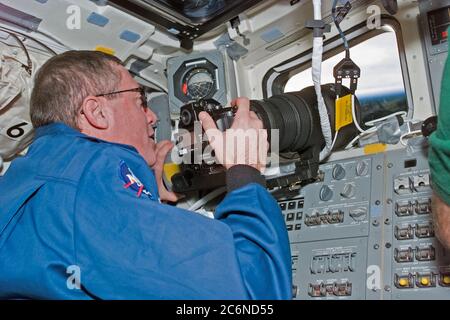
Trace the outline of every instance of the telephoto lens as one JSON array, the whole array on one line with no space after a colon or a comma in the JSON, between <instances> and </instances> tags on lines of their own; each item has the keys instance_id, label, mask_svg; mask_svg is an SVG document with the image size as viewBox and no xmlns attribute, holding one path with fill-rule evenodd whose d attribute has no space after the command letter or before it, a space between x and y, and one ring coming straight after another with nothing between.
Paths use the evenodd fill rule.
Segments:
<instances>
[{"instance_id":1,"label":"telephoto lens","mask_svg":"<svg viewBox=\"0 0 450 320\"><path fill-rule=\"evenodd\" d=\"M325 141L322 132L317 103L317 98L313 85L300 91L275 95L267 99L261 100L251 100L251 108L258 116L262 121L270 136L272 130L279 130L279 151L281 156L293 153L301 153L305 150L311 147L316 147L321 150L325 145ZM326 84L322 86L322 94L328 113L333 138L335 134L335 104L336 96L334 88L334 84ZM355 137L358 132L356 126L352 123L340 129L333 149L336 150L345 146ZM355 111L358 122L360 117L358 100L355 97ZM347 88L343 87L343 96L351 93Z\"/></svg>"}]
</instances>

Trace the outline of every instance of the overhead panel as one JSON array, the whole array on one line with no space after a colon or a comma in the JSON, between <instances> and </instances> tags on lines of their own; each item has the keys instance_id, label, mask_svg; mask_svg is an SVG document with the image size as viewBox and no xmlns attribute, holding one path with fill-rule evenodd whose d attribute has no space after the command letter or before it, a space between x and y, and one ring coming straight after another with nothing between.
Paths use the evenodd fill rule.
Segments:
<instances>
[{"instance_id":1,"label":"overhead panel","mask_svg":"<svg viewBox=\"0 0 450 320\"><path fill-rule=\"evenodd\" d=\"M24 1L2 0L0 8L0 21L21 29L30 30L49 36L57 42L64 44L65 49L90 50L95 49L114 54L124 61L132 55L145 59L149 59L152 53L151 48L146 48L142 52L141 47L154 32L156 28L149 23L128 15L121 11L106 5L98 5L92 1L85 1L74 4L69 1Z\"/></svg>"},{"instance_id":2,"label":"overhead panel","mask_svg":"<svg viewBox=\"0 0 450 320\"><path fill-rule=\"evenodd\" d=\"M184 1L156 0L134 0L130 1L118 0L112 0L107 3L121 10L123 10L145 21L154 23L180 40L181 46L185 49L191 49L193 45L193 41L197 38L220 25L230 20L261 1L261 0L240 1L238 0L222 0L218 1L208 0L188 0Z\"/></svg>"}]
</instances>

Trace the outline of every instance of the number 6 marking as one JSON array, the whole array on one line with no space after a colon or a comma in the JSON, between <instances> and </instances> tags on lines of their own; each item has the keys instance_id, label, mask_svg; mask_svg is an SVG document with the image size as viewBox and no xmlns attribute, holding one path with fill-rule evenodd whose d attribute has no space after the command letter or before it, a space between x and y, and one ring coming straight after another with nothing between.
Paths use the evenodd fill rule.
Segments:
<instances>
[{"instance_id":1,"label":"number 6 marking","mask_svg":"<svg viewBox=\"0 0 450 320\"><path fill-rule=\"evenodd\" d=\"M22 128L21 127L25 126L29 123L25 122L22 122L9 128L6 132L7 135L12 138L18 138L25 134L25 130Z\"/></svg>"}]
</instances>

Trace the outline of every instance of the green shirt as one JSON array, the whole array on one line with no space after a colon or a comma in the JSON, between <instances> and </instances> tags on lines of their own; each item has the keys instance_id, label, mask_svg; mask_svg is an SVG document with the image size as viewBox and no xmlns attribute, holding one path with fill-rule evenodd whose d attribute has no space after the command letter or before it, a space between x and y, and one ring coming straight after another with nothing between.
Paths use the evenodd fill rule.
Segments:
<instances>
[{"instance_id":1,"label":"green shirt","mask_svg":"<svg viewBox=\"0 0 450 320\"><path fill-rule=\"evenodd\" d=\"M444 202L450 205L450 55L449 55L446 62L442 79L441 88L439 112L437 130L430 136L429 161L432 183L433 181L433 189Z\"/></svg>"}]
</instances>

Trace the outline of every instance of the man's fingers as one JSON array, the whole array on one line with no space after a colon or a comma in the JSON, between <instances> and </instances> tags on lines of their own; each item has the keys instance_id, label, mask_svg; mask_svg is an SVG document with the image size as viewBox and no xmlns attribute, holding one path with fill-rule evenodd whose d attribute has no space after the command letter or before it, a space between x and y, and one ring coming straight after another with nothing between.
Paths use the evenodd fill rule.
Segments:
<instances>
[{"instance_id":1,"label":"man's fingers","mask_svg":"<svg viewBox=\"0 0 450 320\"><path fill-rule=\"evenodd\" d=\"M165 140L158 142L156 145L156 150L157 152L163 149L170 147L168 146L173 147L173 143L169 140Z\"/></svg>"},{"instance_id":2,"label":"man's fingers","mask_svg":"<svg viewBox=\"0 0 450 320\"><path fill-rule=\"evenodd\" d=\"M167 147L167 145L172 145L172 142L169 140L165 140L158 142L156 145L156 152L158 152L162 149Z\"/></svg>"},{"instance_id":3,"label":"man's fingers","mask_svg":"<svg viewBox=\"0 0 450 320\"><path fill-rule=\"evenodd\" d=\"M174 146L172 142L168 140L167 140L159 142L156 146L156 151L157 159L160 161L164 161L167 155L173 147Z\"/></svg>"},{"instance_id":4,"label":"man's fingers","mask_svg":"<svg viewBox=\"0 0 450 320\"><path fill-rule=\"evenodd\" d=\"M199 113L199 119L205 132L208 130L215 129L217 129L217 127L214 120L212 118L207 112L203 111Z\"/></svg>"},{"instance_id":5,"label":"man's fingers","mask_svg":"<svg viewBox=\"0 0 450 320\"><path fill-rule=\"evenodd\" d=\"M253 119L259 119L257 115L254 111L250 111L250 117Z\"/></svg>"},{"instance_id":6,"label":"man's fingers","mask_svg":"<svg viewBox=\"0 0 450 320\"><path fill-rule=\"evenodd\" d=\"M176 202L180 199L179 198L176 193L169 191L163 186L163 189L159 191L160 195L160 199L163 201Z\"/></svg>"},{"instance_id":7,"label":"man's fingers","mask_svg":"<svg viewBox=\"0 0 450 320\"><path fill-rule=\"evenodd\" d=\"M164 162L167 155L173 147L174 145L171 141L165 140L157 143L155 148L156 156L156 161L153 167L155 173L157 185L158 185L158 190L160 197L161 201L168 201L175 202L178 200L178 196L174 193L170 191L164 186L163 177L163 172Z\"/></svg>"},{"instance_id":8,"label":"man's fingers","mask_svg":"<svg viewBox=\"0 0 450 320\"><path fill-rule=\"evenodd\" d=\"M254 119L253 121L254 125L255 128L259 130L265 129L264 128L264 126L262 121L258 119Z\"/></svg>"},{"instance_id":9,"label":"man's fingers","mask_svg":"<svg viewBox=\"0 0 450 320\"><path fill-rule=\"evenodd\" d=\"M260 133L263 137L263 140L268 141L268 133L267 129L262 129L260 132Z\"/></svg>"},{"instance_id":10,"label":"man's fingers","mask_svg":"<svg viewBox=\"0 0 450 320\"><path fill-rule=\"evenodd\" d=\"M222 131L218 130L216 125L214 121L208 113L202 111L199 115L199 118L202 124L202 126L207 136L209 141L211 145L215 144L214 142L222 136Z\"/></svg>"},{"instance_id":11,"label":"man's fingers","mask_svg":"<svg viewBox=\"0 0 450 320\"><path fill-rule=\"evenodd\" d=\"M245 116L243 115L248 116L250 108L250 102L248 98L242 97L240 97L233 100L232 99L231 106L238 106L236 113L237 118L238 117Z\"/></svg>"}]
</instances>

